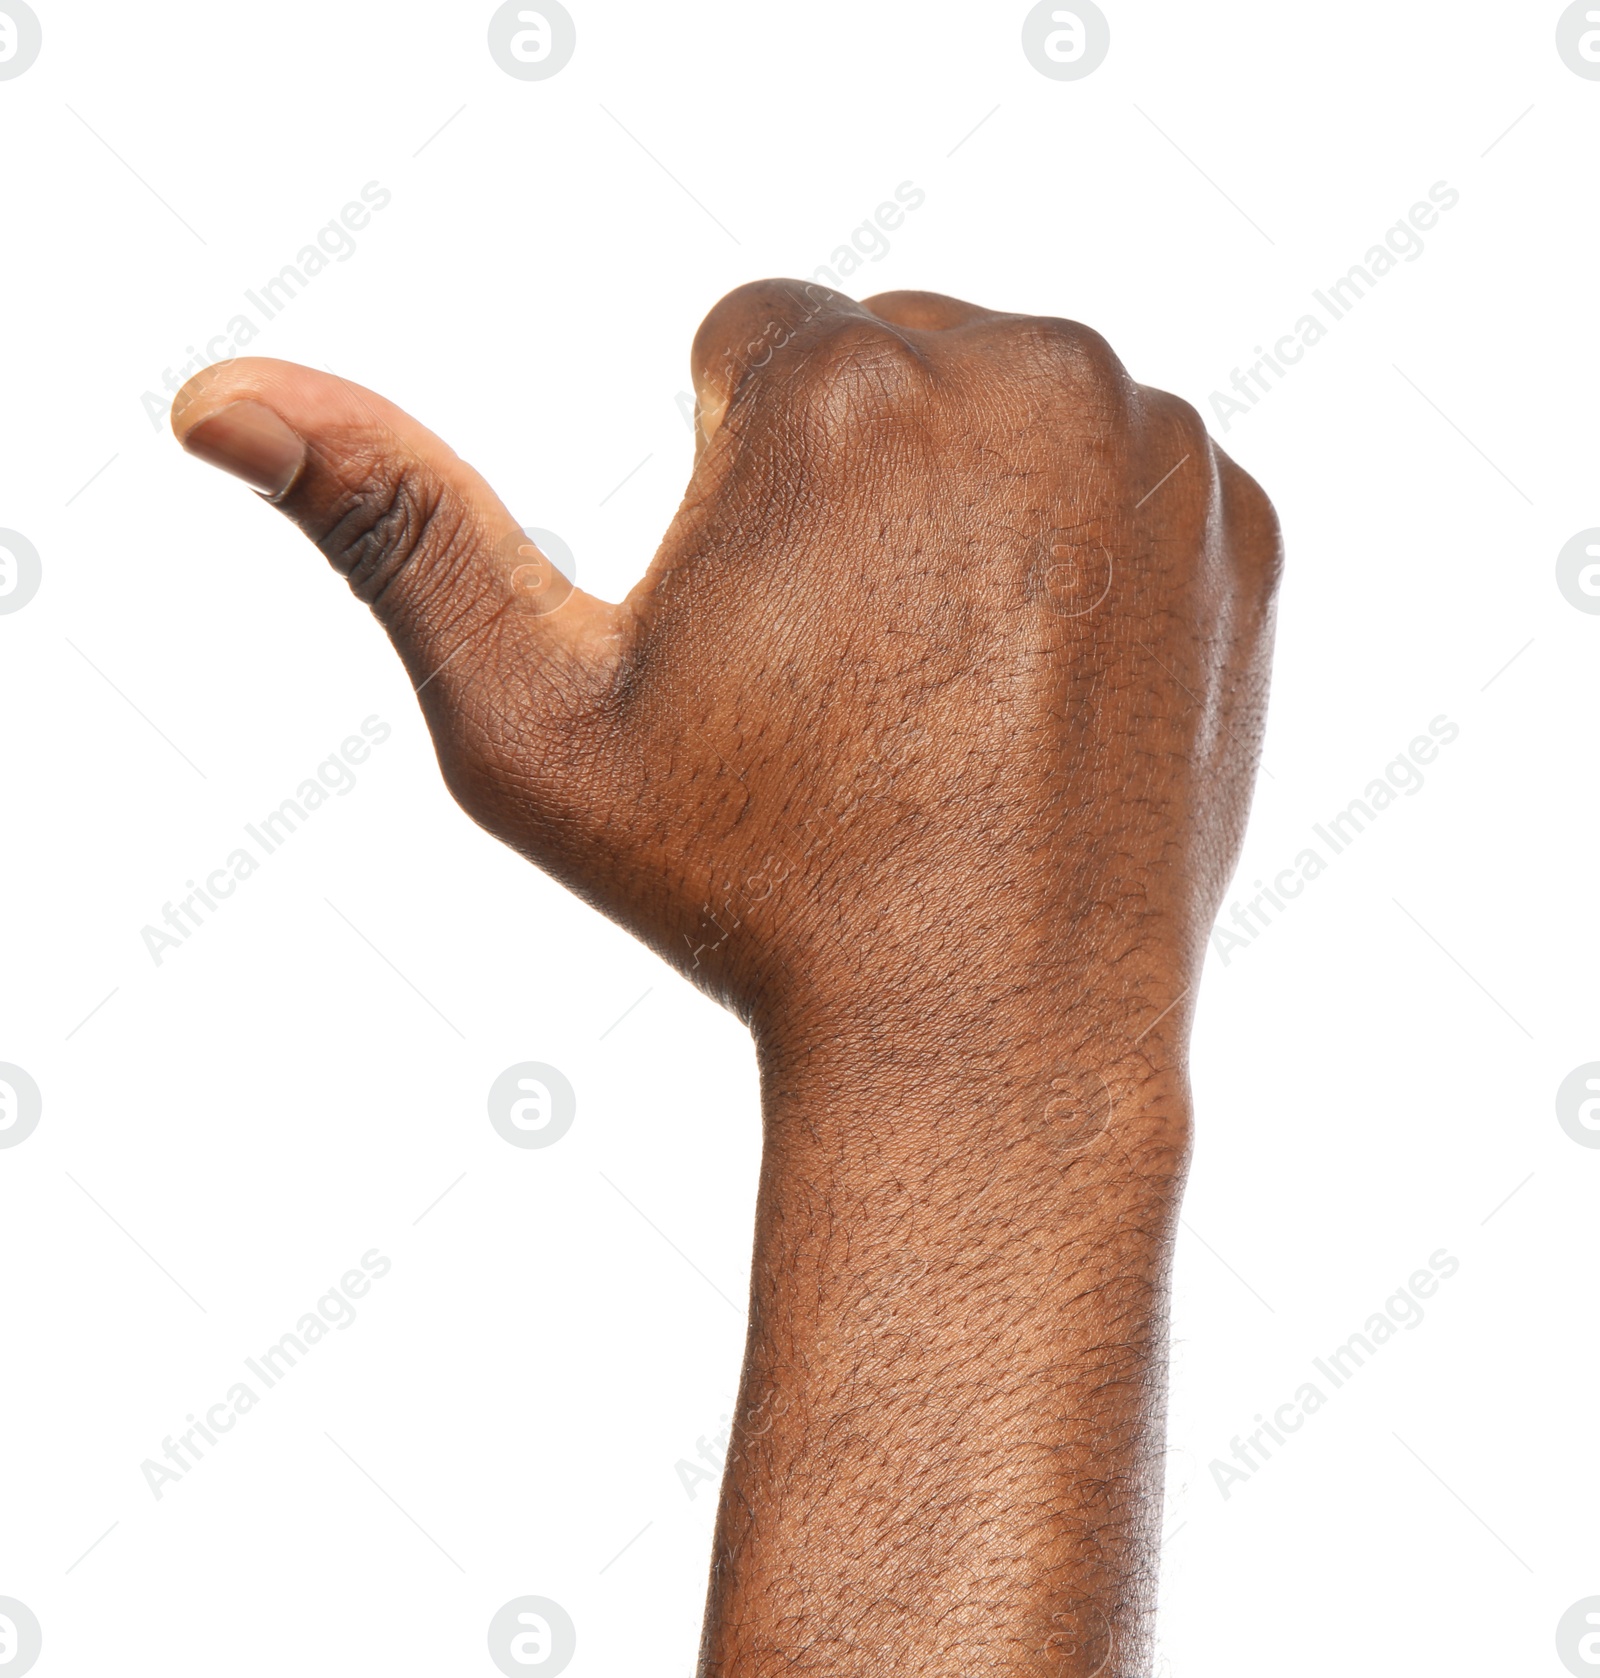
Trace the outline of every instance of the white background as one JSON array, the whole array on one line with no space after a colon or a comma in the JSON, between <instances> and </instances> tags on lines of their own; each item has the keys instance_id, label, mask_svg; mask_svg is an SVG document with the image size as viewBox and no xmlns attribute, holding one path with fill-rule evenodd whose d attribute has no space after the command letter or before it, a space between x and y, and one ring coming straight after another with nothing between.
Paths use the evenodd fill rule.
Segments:
<instances>
[{"instance_id":1,"label":"white background","mask_svg":"<svg viewBox=\"0 0 1600 1678\"><path fill-rule=\"evenodd\" d=\"M44 52L0 93L5 192L0 520L38 546L44 585L0 630L7 871L0 1059L24 1065L45 1092L38 1132L0 1157L1 1586L44 1624L43 1674L492 1673L483 1633L508 1597L551 1596L576 1620L578 1678L692 1668L715 1497L688 1498L675 1468L732 1408L758 1144L754 1062L744 1032L628 939L473 828L446 797L408 686L381 633L307 543L240 485L185 458L141 404L370 180L394 201L249 347L339 371L400 401L481 468L522 520L562 534L587 588L617 599L644 568L688 473L687 342L709 304L747 278L814 272L903 180L927 194L853 290L914 286L1092 323L1134 372L1201 407L1442 180L1461 202L1267 398L1218 437L1275 497L1289 542L1266 764L1238 888L1278 872L1437 715L1461 736L1250 948L1209 960L1196 1033L1198 1148L1178 1260L1161 1670L1175 1674L1557 1673L1556 1620L1600 1587L1593 1443L1595 1210L1600 1158L1559 1129L1553 1095L1572 1068L1597 1059L1594 716L1600 623L1557 592L1556 552L1600 516L1596 492L1593 164L1600 89L1562 64L1544 0L1357 8L1110 0L1111 54L1083 81L1047 80L1022 55L1023 4L573 5L579 46L560 75L522 83L494 66L484 5L169 7L39 1ZM158 1503L139 1468L375 1246L394 1266L360 1307ZM139 933L373 713L393 738L159 968ZM1461 1269L1262 1471L1222 1496L1210 1467L1442 1247ZM577 1124L549 1150L509 1148L484 1113L490 1080L529 1058L562 1067L579 1092Z\"/></svg>"}]
</instances>

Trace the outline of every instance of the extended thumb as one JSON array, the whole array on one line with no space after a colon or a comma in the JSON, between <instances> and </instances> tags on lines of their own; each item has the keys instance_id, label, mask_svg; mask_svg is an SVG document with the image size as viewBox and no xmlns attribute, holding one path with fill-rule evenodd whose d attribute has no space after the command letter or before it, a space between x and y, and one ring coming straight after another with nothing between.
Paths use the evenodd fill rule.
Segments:
<instances>
[{"instance_id":1,"label":"extended thumb","mask_svg":"<svg viewBox=\"0 0 1600 1678\"><path fill-rule=\"evenodd\" d=\"M385 399L334 375L270 359L244 358L206 369L182 388L173 406L172 428L187 452L241 478L286 514L306 533L384 624L419 688L459 655L464 675L476 657L470 645L498 624L497 650L510 638L520 658L556 652L610 609L573 588L529 539L484 480L435 435Z\"/></svg>"}]
</instances>

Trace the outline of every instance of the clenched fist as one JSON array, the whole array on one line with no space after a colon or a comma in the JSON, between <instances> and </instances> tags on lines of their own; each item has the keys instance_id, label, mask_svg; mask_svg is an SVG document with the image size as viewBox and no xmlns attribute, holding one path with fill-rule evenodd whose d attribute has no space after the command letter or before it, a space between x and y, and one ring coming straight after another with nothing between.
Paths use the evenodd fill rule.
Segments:
<instances>
[{"instance_id":1,"label":"clenched fist","mask_svg":"<svg viewBox=\"0 0 1600 1678\"><path fill-rule=\"evenodd\" d=\"M1270 503L1178 399L1133 383L1105 342L1085 327L901 291L856 303L818 286L776 280L743 287L715 306L693 341L698 453L686 497L643 581L617 606L570 587L469 465L382 398L323 373L258 359L207 369L180 394L172 422L186 449L244 477L302 527L386 626L418 690L449 788L475 820L625 926L752 1027L762 1067L766 1136L746 1372L724 1490L702 1660L704 1674L1126 1674L1147 1671L1157 1518L1166 1269L1189 1132L1184 1045L1204 942L1238 851L1260 741L1280 543Z\"/></svg>"}]
</instances>

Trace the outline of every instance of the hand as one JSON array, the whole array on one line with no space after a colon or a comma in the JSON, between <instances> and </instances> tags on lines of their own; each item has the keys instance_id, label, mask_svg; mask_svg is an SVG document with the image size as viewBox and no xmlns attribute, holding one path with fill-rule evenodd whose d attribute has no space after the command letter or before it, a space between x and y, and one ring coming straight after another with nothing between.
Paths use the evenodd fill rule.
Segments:
<instances>
[{"instance_id":1,"label":"hand","mask_svg":"<svg viewBox=\"0 0 1600 1678\"><path fill-rule=\"evenodd\" d=\"M280 362L243 359L197 375L174 405L174 428L189 449L226 466L229 449L255 450L256 482L318 545L389 631L419 692L450 789L483 826L595 903L768 1036L869 1030L886 990L925 991L930 955L969 1007L1025 974L1051 992L1113 967L1159 1011L1193 976L1243 828L1263 708L1278 534L1265 497L1212 443L1186 403L1132 383L1102 339L1072 322L997 314L930 294L894 293L858 305L819 287L769 281L738 289L712 311L693 344L701 448L686 498L643 582L617 607L573 590L528 543L487 485L437 439L381 398L339 379Z\"/></svg>"},{"instance_id":2,"label":"hand","mask_svg":"<svg viewBox=\"0 0 1600 1678\"><path fill-rule=\"evenodd\" d=\"M1147 1650L1166 1255L1188 1141L1184 1045L1204 941L1237 855L1260 741L1280 544L1270 503L1212 443L1189 405L1132 382L1102 338L1070 322L995 313L927 293L892 293L858 304L816 286L767 281L736 290L710 313L692 346L700 441L687 495L644 579L620 606L593 600L552 572L481 478L417 423L373 394L308 369L254 359L206 370L178 398L173 427L188 449L244 475L306 531L386 626L419 692L448 786L473 818L628 928L753 1027L761 1060L767 1128L750 1350L719 1534L704 1672L1032 1671L1134 1673Z\"/></svg>"}]
</instances>

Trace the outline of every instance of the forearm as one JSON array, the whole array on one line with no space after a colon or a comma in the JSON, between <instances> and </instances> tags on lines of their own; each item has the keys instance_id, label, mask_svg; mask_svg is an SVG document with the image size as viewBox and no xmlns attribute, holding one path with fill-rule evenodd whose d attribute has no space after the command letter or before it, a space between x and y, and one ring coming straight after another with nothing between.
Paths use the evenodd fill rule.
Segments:
<instances>
[{"instance_id":1,"label":"forearm","mask_svg":"<svg viewBox=\"0 0 1600 1678\"><path fill-rule=\"evenodd\" d=\"M944 1067L859 1056L763 1066L766 1143L753 1270L751 1335L717 1536L701 1672L727 1678L794 1672L958 1678L982 1672L1130 1678L1147 1671L1158 1537L1168 1261L1184 1162L1186 1115L1173 1081L1153 1079L1143 1057L1126 1057L1105 1084L1033 1056L1021 1077L955 1057Z\"/></svg>"}]
</instances>

